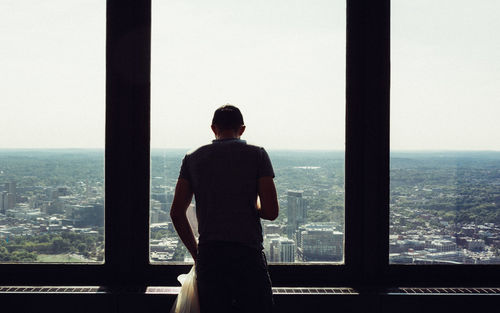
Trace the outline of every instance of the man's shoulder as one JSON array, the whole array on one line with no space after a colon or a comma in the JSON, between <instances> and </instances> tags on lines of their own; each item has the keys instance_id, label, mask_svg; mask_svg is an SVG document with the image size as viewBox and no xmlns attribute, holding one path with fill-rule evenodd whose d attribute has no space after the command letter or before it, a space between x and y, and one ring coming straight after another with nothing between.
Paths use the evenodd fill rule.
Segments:
<instances>
[{"instance_id":1,"label":"man's shoulder","mask_svg":"<svg viewBox=\"0 0 500 313\"><path fill-rule=\"evenodd\" d=\"M217 142L215 141L209 144L207 144L191 150L186 153L186 157L191 158L197 158L205 156L210 154L213 152L221 151L222 152L226 150L226 148L230 146L237 147L236 151L246 151L250 153L260 153L266 150L262 147L254 144L248 143L244 140L236 140L238 141Z\"/></svg>"},{"instance_id":2,"label":"man's shoulder","mask_svg":"<svg viewBox=\"0 0 500 313\"><path fill-rule=\"evenodd\" d=\"M242 142L237 142L234 144L241 148L241 150L251 154L253 155L256 154L260 154L264 151L265 151L263 147L252 143L249 143L245 141L240 141Z\"/></svg>"},{"instance_id":3,"label":"man's shoulder","mask_svg":"<svg viewBox=\"0 0 500 313\"><path fill-rule=\"evenodd\" d=\"M207 144L196 148L194 148L190 150L186 153L186 156L190 156L202 153L211 149L211 146L214 144Z\"/></svg>"},{"instance_id":4,"label":"man's shoulder","mask_svg":"<svg viewBox=\"0 0 500 313\"><path fill-rule=\"evenodd\" d=\"M256 144L251 143L247 142L246 145L250 148L248 149L253 149L257 150L264 149L263 147Z\"/></svg>"},{"instance_id":5,"label":"man's shoulder","mask_svg":"<svg viewBox=\"0 0 500 313\"><path fill-rule=\"evenodd\" d=\"M247 143L248 149L252 151L252 152L256 154L260 157L267 155L267 151L262 146L250 143Z\"/></svg>"}]
</instances>

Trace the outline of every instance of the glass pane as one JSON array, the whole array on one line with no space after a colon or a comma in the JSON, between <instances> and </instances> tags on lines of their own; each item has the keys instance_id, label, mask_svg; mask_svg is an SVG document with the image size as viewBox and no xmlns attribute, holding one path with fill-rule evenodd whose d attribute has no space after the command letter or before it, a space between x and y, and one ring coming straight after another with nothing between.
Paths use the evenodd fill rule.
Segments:
<instances>
[{"instance_id":1,"label":"glass pane","mask_svg":"<svg viewBox=\"0 0 500 313\"><path fill-rule=\"evenodd\" d=\"M270 262L342 262L344 246L344 183L345 95L345 1L224 1L208 1L153 1L152 54L152 82L151 169L151 262L192 261L176 234L169 217L169 212L182 158L188 150L211 142L214 133L209 129L215 108L228 103L233 104L241 109L247 129L241 138L250 143L263 146L269 154L274 167L281 214L274 222L262 221L265 251ZM187 212L194 224L195 201Z\"/></svg>"},{"instance_id":2,"label":"glass pane","mask_svg":"<svg viewBox=\"0 0 500 313\"><path fill-rule=\"evenodd\" d=\"M63 1L59 0L43 1L29 0L19 1L8 0L0 2L0 37L2 41L0 53L0 76L2 112L0 116L0 124L3 130L0 134L0 263L46 262L51 263L74 263L103 262L104 252L103 230L104 222L104 151L105 23L105 1L93 0Z\"/></svg>"},{"instance_id":3,"label":"glass pane","mask_svg":"<svg viewBox=\"0 0 500 313\"><path fill-rule=\"evenodd\" d=\"M474 2L466 1L420 1L398 0L392 2L392 68L391 157L390 244L389 262L395 264L500 264L500 124L497 119L500 114L500 38L497 33L500 23L495 13L500 9L500 2L491 0Z\"/></svg>"}]
</instances>

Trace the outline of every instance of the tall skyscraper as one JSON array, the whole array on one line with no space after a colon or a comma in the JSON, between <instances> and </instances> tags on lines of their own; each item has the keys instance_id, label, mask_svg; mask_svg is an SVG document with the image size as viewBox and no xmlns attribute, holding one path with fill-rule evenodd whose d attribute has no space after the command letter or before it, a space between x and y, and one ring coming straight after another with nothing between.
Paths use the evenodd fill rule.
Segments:
<instances>
[{"instance_id":1,"label":"tall skyscraper","mask_svg":"<svg viewBox=\"0 0 500 313\"><path fill-rule=\"evenodd\" d=\"M299 225L306 221L306 202L303 197L303 191L301 190L294 191L290 189L287 193L287 235L289 239L294 239L295 233Z\"/></svg>"},{"instance_id":2,"label":"tall skyscraper","mask_svg":"<svg viewBox=\"0 0 500 313\"><path fill-rule=\"evenodd\" d=\"M15 194L11 193L7 193L6 196L6 206L4 208L5 210L9 209L13 209L15 206L16 202L16 198Z\"/></svg>"},{"instance_id":3,"label":"tall skyscraper","mask_svg":"<svg viewBox=\"0 0 500 313\"><path fill-rule=\"evenodd\" d=\"M16 198L16 182L12 181L9 183L5 183L5 191L6 191L11 194L14 200L14 204L15 206Z\"/></svg>"},{"instance_id":4,"label":"tall skyscraper","mask_svg":"<svg viewBox=\"0 0 500 313\"><path fill-rule=\"evenodd\" d=\"M8 205L6 198L7 200L7 192L5 191L1 192L0 193L0 213L5 214L6 214L6 210Z\"/></svg>"},{"instance_id":5,"label":"tall skyscraper","mask_svg":"<svg viewBox=\"0 0 500 313\"><path fill-rule=\"evenodd\" d=\"M281 262L295 262L296 248L295 242L292 240L288 239L284 239L280 241L280 254Z\"/></svg>"},{"instance_id":6,"label":"tall skyscraper","mask_svg":"<svg viewBox=\"0 0 500 313\"><path fill-rule=\"evenodd\" d=\"M3 210L5 211L9 209L13 209L15 207L16 203L16 182L12 181L9 183L5 183L4 190L5 193L6 191L6 195L3 196Z\"/></svg>"}]
</instances>

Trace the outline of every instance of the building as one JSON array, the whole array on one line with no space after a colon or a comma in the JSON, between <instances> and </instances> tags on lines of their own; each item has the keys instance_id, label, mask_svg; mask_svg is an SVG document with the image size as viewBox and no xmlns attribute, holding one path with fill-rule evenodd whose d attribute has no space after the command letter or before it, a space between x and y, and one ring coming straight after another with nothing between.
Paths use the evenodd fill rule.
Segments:
<instances>
[{"instance_id":1,"label":"building","mask_svg":"<svg viewBox=\"0 0 500 313\"><path fill-rule=\"evenodd\" d=\"M466 246L468 250L475 251L480 251L484 250L485 245L485 241L482 239L471 239L473 238L466 240Z\"/></svg>"},{"instance_id":2,"label":"building","mask_svg":"<svg viewBox=\"0 0 500 313\"><path fill-rule=\"evenodd\" d=\"M164 192L152 192L151 195L151 199L159 202L162 210L169 210L172 204L173 198L173 194L174 193L162 191Z\"/></svg>"},{"instance_id":3,"label":"building","mask_svg":"<svg viewBox=\"0 0 500 313\"><path fill-rule=\"evenodd\" d=\"M300 244L299 248L303 261L341 261L343 258L343 233L335 230L332 228L306 228L306 230L300 232Z\"/></svg>"},{"instance_id":4,"label":"building","mask_svg":"<svg viewBox=\"0 0 500 313\"><path fill-rule=\"evenodd\" d=\"M8 183L5 183L4 186L3 191L1 191L0 198L0 213L5 214L6 214L7 210L10 210L14 208L16 204L16 182L12 182Z\"/></svg>"},{"instance_id":5,"label":"building","mask_svg":"<svg viewBox=\"0 0 500 313\"><path fill-rule=\"evenodd\" d=\"M294 241L289 239L283 239L281 240L280 241L280 256L281 262L295 262L296 250L296 245Z\"/></svg>"},{"instance_id":6,"label":"building","mask_svg":"<svg viewBox=\"0 0 500 313\"><path fill-rule=\"evenodd\" d=\"M6 214L7 206L6 204L7 192L3 191L4 192L0 192L0 213L2 214Z\"/></svg>"},{"instance_id":7,"label":"building","mask_svg":"<svg viewBox=\"0 0 500 313\"><path fill-rule=\"evenodd\" d=\"M102 226L103 226L104 222L104 208L103 204L97 203L92 204L84 205L74 205L72 208L70 213L67 213L67 218L72 221L73 225L77 227Z\"/></svg>"},{"instance_id":8,"label":"building","mask_svg":"<svg viewBox=\"0 0 500 313\"><path fill-rule=\"evenodd\" d=\"M456 251L457 249L457 244L450 240L443 239L439 240L434 240L430 243L430 247L431 249L435 249L438 252L443 252Z\"/></svg>"},{"instance_id":9,"label":"building","mask_svg":"<svg viewBox=\"0 0 500 313\"><path fill-rule=\"evenodd\" d=\"M281 232L281 226L278 224L270 223L266 223L262 225L263 227L263 233L264 235L273 234L280 234Z\"/></svg>"},{"instance_id":10,"label":"building","mask_svg":"<svg viewBox=\"0 0 500 313\"><path fill-rule=\"evenodd\" d=\"M295 241L278 235L272 234L267 237L265 243L267 249L266 253L267 251L268 258L270 262L286 262L291 263L295 262L296 258L296 246Z\"/></svg>"},{"instance_id":11,"label":"building","mask_svg":"<svg viewBox=\"0 0 500 313\"><path fill-rule=\"evenodd\" d=\"M14 209L14 208L16 204L15 197L16 197L15 194L11 193L7 193L4 199L4 208L5 210L9 210Z\"/></svg>"},{"instance_id":12,"label":"building","mask_svg":"<svg viewBox=\"0 0 500 313\"><path fill-rule=\"evenodd\" d=\"M152 208L150 211L150 222L151 224L164 223L169 221L171 219L170 218L169 214L165 211L161 209L157 208Z\"/></svg>"},{"instance_id":13,"label":"building","mask_svg":"<svg viewBox=\"0 0 500 313\"><path fill-rule=\"evenodd\" d=\"M294 191L290 189L287 193L287 235L289 239L294 239L295 233L298 228L298 226L305 222L306 216L306 202L303 196L303 191L301 190Z\"/></svg>"},{"instance_id":14,"label":"building","mask_svg":"<svg viewBox=\"0 0 500 313\"><path fill-rule=\"evenodd\" d=\"M12 181L9 183L5 183L5 191L9 192L8 193L12 194L14 200L14 204L15 206L16 198L16 182Z\"/></svg>"}]
</instances>

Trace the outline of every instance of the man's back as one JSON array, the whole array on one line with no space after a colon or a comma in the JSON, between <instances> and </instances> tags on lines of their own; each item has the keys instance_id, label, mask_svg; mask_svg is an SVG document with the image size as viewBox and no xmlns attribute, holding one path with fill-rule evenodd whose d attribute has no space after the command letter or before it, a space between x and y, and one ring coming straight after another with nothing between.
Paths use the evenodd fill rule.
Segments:
<instances>
[{"instance_id":1,"label":"man's back","mask_svg":"<svg viewBox=\"0 0 500 313\"><path fill-rule=\"evenodd\" d=\"M200 243L211 241L228 241L240 243L260 249L262 241L262 233L259 216L256 207L256 202L258 190L258 178L263 177L274 177L273 170L268 156L264 149L256 146L246 144L243 140L234 138L230 139L214 140L212 144L204 146L186 155L182 165L180 177L188 180L195 195L200 237Z\"/></svg>"}]
</instances>

